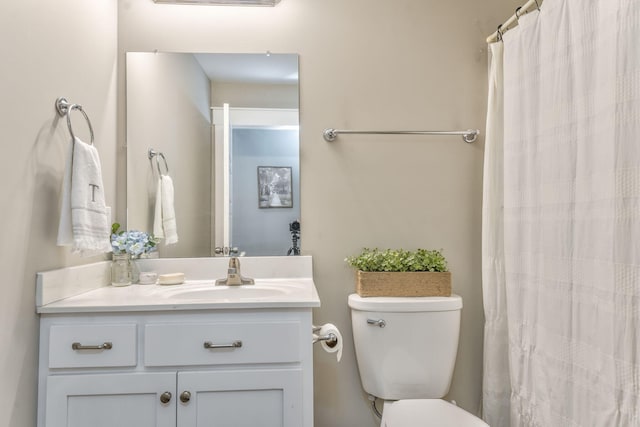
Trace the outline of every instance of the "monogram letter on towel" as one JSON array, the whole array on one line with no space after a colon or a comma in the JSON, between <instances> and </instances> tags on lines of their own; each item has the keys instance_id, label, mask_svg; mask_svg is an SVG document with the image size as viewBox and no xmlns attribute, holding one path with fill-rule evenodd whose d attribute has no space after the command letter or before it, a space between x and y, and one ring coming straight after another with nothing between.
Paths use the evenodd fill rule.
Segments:
<instances>
[{"instance_id":1,"label":"monogram letter on towel","mask_svg":"<svg viewBox=\"0 0 640 427\"><path fill-rule=\"evenodd\" d=\"M100 186L95 184L91 184L90 182L89 186L92 187L92 194L91 192L92 197L91 198L91 202L95 202L95 190L100 188Z\"/></svg>"}]
</instances>

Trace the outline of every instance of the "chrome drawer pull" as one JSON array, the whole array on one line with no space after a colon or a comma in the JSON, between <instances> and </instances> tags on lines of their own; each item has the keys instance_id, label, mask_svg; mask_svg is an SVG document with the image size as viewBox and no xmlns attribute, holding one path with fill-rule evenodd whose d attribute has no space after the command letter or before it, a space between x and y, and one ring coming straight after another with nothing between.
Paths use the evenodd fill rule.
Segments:
<instances>
[{"instance_id":1,"label":"chrome drawer pull","mask_svg":"<svg viewBox=\"0 0 640 427\"><path fill-rule=\"evenodd\" d=\"M381 328L384 328L386 325L386 321L383 319L373 320L375 319L367 319L367 324L377 326Z\"/></svg>"},{"instance_id":2,"label":"chrome drawer pull","mask_svg":"<svg viewBox=\"0 0 640 427\"><path fill-rule=\"evenodd\" d=\"M242 347L242 341L238 340L232 343L228 344L215 344L210 341L205 341L204 344L204 348L207 349L211 349L232 348L238 348Z\"/></svg>"},{"instance_id":3,"label":"chrome drawer pull","mask_svg":"<svg viewBox=\"0 0 640 427\"><path fill-rule=\"evenodd\" d=\"M71 346L73 350L109 350L113 348L113 346L111 342L104 342L103 344L95 345L82 345L82 344L78 342L74 342Z\"/></svg>"}]
</instances>

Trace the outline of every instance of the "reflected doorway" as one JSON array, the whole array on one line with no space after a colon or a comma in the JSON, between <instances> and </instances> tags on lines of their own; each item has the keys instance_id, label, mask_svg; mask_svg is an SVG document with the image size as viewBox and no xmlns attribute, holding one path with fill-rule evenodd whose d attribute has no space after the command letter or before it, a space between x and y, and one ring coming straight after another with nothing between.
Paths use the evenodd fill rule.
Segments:
<instances>
[{"instance_id":1,"label":"reflected doorway","mask_svg":"<svg viewBox=\"0 0 640 427\"><path fill-rule=\"evenodd\" d=\"M228 248L238 248L238 255L254 256L271 255L286 255L292 244L290 224L300 219L298 110L288 109L232 108L226 105L220 108L213 108L215 172L214 176L215 204L213 247L222 249L223 254L228 254Z\"/></svg>"}]
</instances>

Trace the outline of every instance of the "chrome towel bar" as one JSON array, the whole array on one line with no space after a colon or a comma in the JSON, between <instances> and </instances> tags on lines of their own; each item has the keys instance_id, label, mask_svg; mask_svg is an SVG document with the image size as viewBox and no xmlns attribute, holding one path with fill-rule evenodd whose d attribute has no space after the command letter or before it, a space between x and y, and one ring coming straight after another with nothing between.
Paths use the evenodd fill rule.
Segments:
<instances>
[{"instance_id":1,"label":"chrome towel bar","mask_svg":"<svg viewBox=\"0 0 640 427\"><path fill-rule=\"evenodd\" d=\"M476 141L480 132L476 129L472 129L457 131L374 131L352 130L341 130L330 128L323 130L323 137L328 142L332 142L336 140L339 134L363 134L386 135L461 135L465 143L472 143Z\"/></svg>"}]
</instances>

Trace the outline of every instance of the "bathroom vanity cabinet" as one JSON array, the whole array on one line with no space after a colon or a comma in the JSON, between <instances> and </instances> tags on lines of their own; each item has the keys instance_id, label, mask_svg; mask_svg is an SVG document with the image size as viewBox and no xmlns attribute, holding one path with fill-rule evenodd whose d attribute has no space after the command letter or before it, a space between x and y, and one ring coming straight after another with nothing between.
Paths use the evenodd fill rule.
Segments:
<instances>
[{"instance_id":1,"label":"bathroom vanity cabinet","mask_svg":"<svg viewBox=\"0 0 640 427\"><path fill-rule=\"evenodd\" d=\"M38 427L201 427L214 425L218 427L312 427L312 379L311 308L152 311L97 313L54 313L41 315Z\"/></svg>"},{"instance_id":2,"label":"bathroom vanity cabinet","mask_svg":"<svg viewBox=\"0 0 640 427\"><path fill-rule=\"evenodd\" d=\"M290 257L243 257L243 273L255 279L255 284L247 286L214 286L215 278L224 277L229 263L229 258L165 259L140 260L140 270L162 273L181 271L189 279L179 286L140 285L110 287L110 262L101 262L38 273L36 284L36 310L40 315L38 427L313 427L312 311L320 302L312 277L312 259L308 256Z\"/></svg>"}]
</instances>

